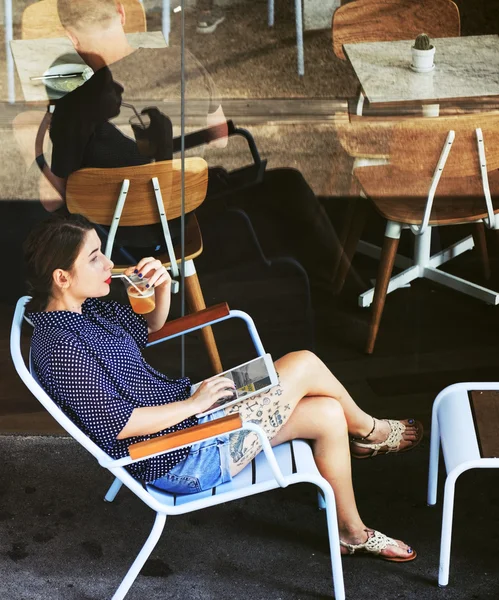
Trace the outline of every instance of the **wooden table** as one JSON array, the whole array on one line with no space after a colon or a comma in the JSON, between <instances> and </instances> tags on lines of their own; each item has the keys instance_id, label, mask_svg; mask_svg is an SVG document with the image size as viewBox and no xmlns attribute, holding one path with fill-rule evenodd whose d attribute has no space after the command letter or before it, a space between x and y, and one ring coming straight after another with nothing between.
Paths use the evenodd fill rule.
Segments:
<instances>
[{"instance_id":1,"label":"wooden table","mask_svg":"<svg viewBox=\"0 0 499 600\"><path fill-rule=\"evenodd\" d=\"M4 0L4 40L6 53L7 73L7 80L8 100L10 104L16 102L15 93L14 70L14 63L13 54L11 51L11 44L13 40L13 4L12 0ZM162 7L162 33L167 46L169 44L169 36L171 27L170 10L170 0L163 0Z\"/></svg>"},{"instance_id":2,"label":"wooden table","mask_svg":"<svg viewBox=\"0 0 499 600\"><path fill-rule=\"evenodd\" d=\"M450 38L436 38L431 41L435 47L435 69L428 73L416 73L410 69L412 40L350 44L345 44L344 49L361 85L362 91L372 105L390 104L394 107L418 102L424 105L433 105L444 100L456 100L466 98L478 98L499 96L499 35L485 35ZM361 114L362 105L357 109L357 114ZM437 116L436 112L427 116Z\"/></svg>"},{"instance_id":3,"label":"wooden table","mask_svg":"<svg viewBox=\"0 0 499 600\"><path fill-rule=\"evenodd\" d=\"M45 39L22 40L15 40L11 42L12 51L19 76L24 96L27 102L46 102L48 98L46 86L42 80L31 81L30 77L42 75L57 59L63 56L66 63L83 63L82 59L77 54L68 38L43 38ZM131 46L154 48L167 47L162 32L147 32L142 33L126 34Z\"/></svg>"}]
</instances>

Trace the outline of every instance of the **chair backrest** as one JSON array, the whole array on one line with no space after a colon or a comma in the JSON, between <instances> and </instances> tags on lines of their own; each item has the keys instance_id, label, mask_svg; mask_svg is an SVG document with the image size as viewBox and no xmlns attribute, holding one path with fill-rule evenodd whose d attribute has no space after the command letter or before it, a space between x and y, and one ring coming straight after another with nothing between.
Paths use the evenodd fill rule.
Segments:
<instances>
[{"instance_id":1,"label":"chair backrest","mask_svg":"<svg viewBox=\"0 0 499 600\"><path fill-rule=\"evenodd\" d=\"M161 504L159 500L146 491L140 482L132 477L128 471L123 467L108 466L113 459L93 442L85 433L78 428L44 390L41 386L35 372L32 372L23 357L21 347L21 337L26 305L31 297L25 295L18 300L13 318L10 341L11 356L17 373L30 391L65 431L94 456L100 465L108 469L132 491L154 510L161 508Z\"/></svg>"},{"instance_id":2,"label":"chair backrest","mask_svg":"<svg viewBox=\"0 0 499 600\"><path fill-rule=\"evenodd\" d=\"M338 8L334 13L332 23L332 29L333 51L338 58L345 60L346 56L343 51L343 44L354 43L414 39L418 34L425 32L431 37L458 37L460 33L460 17L458 8L455 3L450 0L356 0Z\"/></svg>"},{"instance_id":3,"label":"chair backrest","mask_svg":"<svg viewBox=\"0 0 499 600\"><path fill-rule=\"evenodd\" d=\"M40 0L26 7L23 13L22 18L21 33L22 39L30 39L64 37L66 34L58 16L57 7L57 0ZM125 25L125 33L135 33L147 31L146 17L143 5L139 0L120 0L124 7L126 16Z\"/></svg>"},{"instance_id":4,"label":"chair backrest","mask_svg":"<svg viewBox=\"0 0 499 600\"><path fill-rule=\"evenodd\" d=\"M21 349L21 336L26 304L31 298L26 296L18 300L13 318L10 341L11 356L16 370L22 380L31 392L51 415L61 426L65 430L88 450L99 461L109 461L110 457L93 442L70 420L53 400L48 395L40 385L35 374L31 372L23 357Z\"/></svg>"},{"instance_id":5,"label":"chair backrest","mask_svg":"<svg viewBox=\"0 0 499 600\"><path fill-rule=\"evenodd\" d=\"M455 131L455 138L441 176L443 178L480 176L480 165L477 142L476 129L481 128L483 136L487 168L488 173L499 168L499 113L492 113L409 120L403 121L396 124L393 130L390 148L390 163L400 169L409 173L432 176L438 162L449 131Z\"/></svg>"},{"instance_id":6,"label":"chair backrest","mask_svg":"<svg viewBox=\"0 0 499 600\"><path fill-rule=\"evenodd\" d=\"M71 174L67 182L66 201L69 212L82 214L95 223L109 226L112 222L116 204L124 179L130 180L130 188L120 221L120 226L134 226L160 223L159 214L151 178L158 177L167 218L171 220L181 216L181 159L169 160L139 166L116 168L90 168L77 171ZM185 214L195 210L205 199L208 181L208 165L203 158L192 157L185 160Z\"/></svg>"}]
</instances>

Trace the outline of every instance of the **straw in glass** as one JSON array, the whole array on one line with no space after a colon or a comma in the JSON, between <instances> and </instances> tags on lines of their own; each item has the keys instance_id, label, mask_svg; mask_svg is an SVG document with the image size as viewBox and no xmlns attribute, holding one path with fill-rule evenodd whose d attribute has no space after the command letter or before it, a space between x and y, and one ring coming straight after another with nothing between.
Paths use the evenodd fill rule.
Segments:
<instances>
[{"instance_id":1,"label":"straw in glass","mask_svg":"<svg viewBox=\"0 0 499 600\"><path fill-rule=\"evenodd\" d=\"M146 129L146 126L142 119L140 114L136 109L134 105L122 101L121 103L123 107L124 106L128 108L131 108L139 120L143 128Z\"/></svg>"},{"instance_id":2,"label":"straw in glass","mask_svg":"<svg viewBox=\"0 0 499 600\"><path fill-rule=\"evenodd\" d=\"M123 278L127 280L141 295L145 295L147 293L146 292L140 289L129 277L124 274L115 274L111 275L111 278Z\"/></svg>"}]
</instances>

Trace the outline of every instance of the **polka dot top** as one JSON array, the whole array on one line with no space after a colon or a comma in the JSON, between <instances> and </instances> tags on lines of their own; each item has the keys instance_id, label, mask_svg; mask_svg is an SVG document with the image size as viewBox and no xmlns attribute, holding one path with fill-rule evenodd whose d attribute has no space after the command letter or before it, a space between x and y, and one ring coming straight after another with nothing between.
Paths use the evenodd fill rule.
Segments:
<instances>
[{"instance_id":1,"label":"polka dot top","mask_svg":"<svg viewBox=\"0 0 499 600\"><path fill-rule=\"evenodd\" d=\"M31 342L32 360L41 384L45 390L70 418L101 448L114 459L128 456L128 445L196 425L198 419L191 417L172 427L154 434L118 440L117 436L127 423L134 409L140 407L161 405L186 399L190 394L190 379L170 379L150 366L144 359L140 351L147 343L147 322L143 317L135 314L130 307L114 302L105 302L95 299L87 299L82 306L82 314L69 311L33 312L28 314L35 327ZM187 456L189 448L183 448L130 465L128 469L134 477L149 483L164 475Z\"/></svg>"}]
</instances>

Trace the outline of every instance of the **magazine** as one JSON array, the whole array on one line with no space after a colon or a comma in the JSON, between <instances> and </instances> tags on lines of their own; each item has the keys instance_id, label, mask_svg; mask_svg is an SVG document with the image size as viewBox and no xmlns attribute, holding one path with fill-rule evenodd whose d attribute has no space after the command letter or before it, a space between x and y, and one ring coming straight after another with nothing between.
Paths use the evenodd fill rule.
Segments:
<instances>
[{"instance_id":1,"label":"magazine","mask_svg":"<svg viewBox=\"0 0 499 600\"><path fill-rule=\"evenodd\" d=\"M250 397L263 392L278 384L278 377L270 354L266 354L220 374L214 377L225 377L233 381L236 389L234 390L228 388L228 395L218 400L215 404L205 411L196 415L198 417L207 415L223 407L225 408ZM202 382L199 382L191 386L191 395L198 389Z\"/></svg>"}]
</instances>

